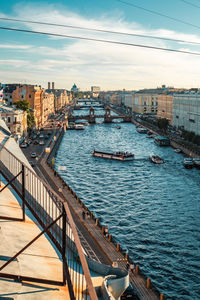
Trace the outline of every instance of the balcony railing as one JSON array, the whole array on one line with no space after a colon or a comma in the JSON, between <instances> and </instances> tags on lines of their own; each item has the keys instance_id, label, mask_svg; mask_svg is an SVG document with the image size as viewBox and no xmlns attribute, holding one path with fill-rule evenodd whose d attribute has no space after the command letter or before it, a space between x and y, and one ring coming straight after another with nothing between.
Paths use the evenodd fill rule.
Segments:
<instances>
[{"instance_id":1,"label":"balcony railing","mask_svg":"<svg viewBox=\"0 0 200 300\"><path fill-rule=\"evenodd\" d=\"M77 230L67 203L63 201L61 197L54 192L36 173L21 161L4 146L0 144L0 172L22 199L22 204L28 207L34 216L53 242L61 254L63 261L63 274L67 281L71 299L98 299L94 288L92 282L86 259L82 249ZM51 227L50 224L54 224Z\"/></svg>"}]
</instances>

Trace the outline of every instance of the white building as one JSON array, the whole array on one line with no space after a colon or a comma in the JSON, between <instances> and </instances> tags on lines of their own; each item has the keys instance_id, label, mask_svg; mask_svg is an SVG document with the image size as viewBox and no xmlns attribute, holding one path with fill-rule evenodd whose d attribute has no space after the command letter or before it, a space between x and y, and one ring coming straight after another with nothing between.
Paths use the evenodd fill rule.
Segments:
<instances>
[{"instance_id":1,"label":"white building","mask_svg":"<svg viewBox=\"0 0 200 300\"><path fill-rule=\"evenodd\" d=\"M196 135L200 135L200 94L176 94L174 95L173 108L173 125L177 127L182 127L186 130L190 132L194 132Z\"/></svg>"},{"instance_id":2,"label":"white building","mask_svg":"<svg viewBox=\"0 0 200 300\"><path fill-rule=\"evenodd\" d=\"M134 101L133 96L133 94L131 93L125 93L123 96L123 100L122 102L124 105L126 107L130 109L131 109L132 112L133 106L133 99Z\"/></svg>"},{"instance_id":3,"label":"white building","mask_svg":"<svg viewBox=\"0 0 200 300\"><path fill-rule=\"evenodd\" d=\"M0 115L1 117L5 122L12 134L14 134L18 136L22 136L22 135L26 136L27 134L27 112L22 110L18 109L5 105L0 105Z\"/></svg>"}]
</instances>

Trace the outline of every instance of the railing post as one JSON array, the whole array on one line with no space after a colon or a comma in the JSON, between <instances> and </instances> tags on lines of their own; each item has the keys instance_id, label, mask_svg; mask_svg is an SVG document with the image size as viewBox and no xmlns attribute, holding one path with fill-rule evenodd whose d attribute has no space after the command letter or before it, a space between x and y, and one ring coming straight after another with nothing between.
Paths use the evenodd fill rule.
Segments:
<instances>
[{"instance_id":1,"label":"railing post","mask_svg":"<svg viewBox=\"0 0 200 300\"><path fill-rule=\"evenodd\" d=\"M66 285L66 280L65 269L64 265L66 262L66 212L63 204L62 206L63 213L62 222L63 220L62 229L62 253L63 269L63 284Z\"/></svg>"},{"instance_id":2,"label":"railing post","mask_svg":"<svg viewBox=\"0 0 200 300\"><path fill-rule=\"evenodd\" d=\"M25 220L25 169L23 163L22 165L22 205L23 216L22 218L24 222Z\"/></svg>"}]
</instances>

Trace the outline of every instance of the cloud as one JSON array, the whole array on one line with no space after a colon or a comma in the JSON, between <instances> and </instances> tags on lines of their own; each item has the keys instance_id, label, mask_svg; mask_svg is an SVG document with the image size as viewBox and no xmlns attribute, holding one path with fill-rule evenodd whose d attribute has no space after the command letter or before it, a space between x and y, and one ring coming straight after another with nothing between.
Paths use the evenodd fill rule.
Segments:
<instances>
[{"instance_id":1,"label":"cloud","mask_svg":"<svg viewBox=\"0 0 200 300\"><path fill-rule=\"evenodd\" d=\"M31 35L27 35L27 46L22 39L20 45L20 34L18 34L19 44L13 45L13 49L26 51L26 62L23 64L16 54L16 60L13 59L13 66L21 65L30 76L30 80L34 81L37 73L38 83L52 81L56 82L57 87L65 87L70 88L75 81L82 90L88 88L92 85L98 84L104 89L136 89L144 87L154 87L163 84L185 87L190 87L198 82L199 75L199 70L198 66L200 57L186 54L174 53L130 46L120 45L82 40L60 39L38 36L36 45ZM60 24L79 26L102 29L147 35L161 36L169 38L200 42L200 36L192 34L191 35L160 28L152 30L146 28L142 25L134 22L128 22L120 15L109 16L105 15L99 16L99 19L86 18L69 10L45 4L45 7L37 7L29 3L24 4L19 4L15 7L14 12L16 18L55 23L55 19ZM175 43L165 40L146 39L137 37L118 35L114 35L66 28L35 24L24 24L20 26L33 30L103 39L110 39L122 42L147 45L158 47L181 49L189 51L197 51L199 48L181 43ZM8 48L12 49L12 45L2 41L2 48ZM12 60L5 60L4 64L12 65ZM16 78L19 78L19 73L16 73ZM3 60L0 63L3 64Z\"/></svg>"},{"instance_id":2,"label":"cloud","mask_svg":"<svg viewBox=\"0 0 200 300\"><path fill-rule=\"evenodd\" d=\"M33 46L25 45L21 45L7 44L0 44L0 48L3 49L7 49L22 50L26 50L31 48Z\"/></svg>"}]
</instances>

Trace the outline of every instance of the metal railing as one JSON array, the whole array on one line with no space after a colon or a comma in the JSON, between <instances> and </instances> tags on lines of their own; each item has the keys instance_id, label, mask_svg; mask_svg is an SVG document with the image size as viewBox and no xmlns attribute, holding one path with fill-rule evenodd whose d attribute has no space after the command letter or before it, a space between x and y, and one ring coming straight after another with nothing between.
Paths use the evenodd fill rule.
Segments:
<instances>
[{"instance_id":1,"label":"metal railing","mask_svg":"<svg viewBox=\"0 0 200 300\"><path fill-rule=\"evenodd\" d=\"M41 226L53 242L61 254L63 262L63 271L64 277L63 282L67 281L71 299L98 299L94 288L85 256L80 241L74 221L67 203L63 201L61 197L32 170L19 159L4 146L0 145L2 148L0 152L0 172L17 193L22 200L22 207L28 207Z\"/></svg>"}]
</instances>

